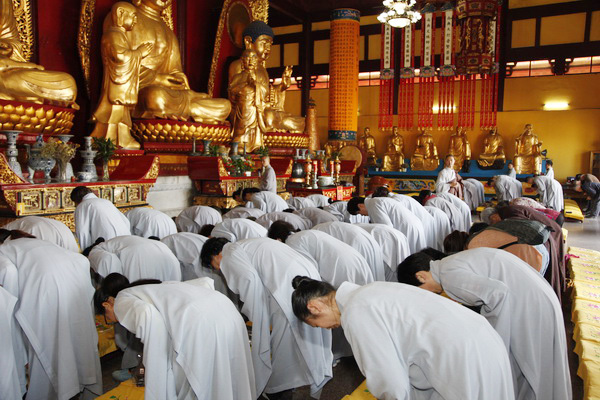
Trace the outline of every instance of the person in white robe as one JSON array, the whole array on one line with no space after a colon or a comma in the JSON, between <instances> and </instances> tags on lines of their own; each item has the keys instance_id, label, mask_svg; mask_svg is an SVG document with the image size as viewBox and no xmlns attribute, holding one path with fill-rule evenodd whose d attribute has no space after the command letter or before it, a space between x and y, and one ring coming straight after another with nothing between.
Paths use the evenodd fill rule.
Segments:
<instances>
[{"instance_id":1,"label":"person in white robe","mask_svg":"<svg viewBox=\"0 0 600 400\"><path fill-rule=\"evenodd\" d=\"M475 187L476 192L471 198L472 204L472 210L475 210L480 205L485 202L485 188L482 182L477 179L473 178L468 178L463 181L466 185L467 181L474 189Z\"/></svg>"},{"instance_id":2,"label":"person in white robe","mask_svg":"<svg viewBox=\"0 0 600 400\"><path fill-rule=\"evenodd\" d=\"M273 193L277 193L277 183L276 174L273 168L270 163L270 156L262 156L261 159L263 167L260 182L260 189L263 191L268 191Z\"/></svg>"},{"instance_id":3,"label":"person in white robe","mask_svg":"<svg viewBox=\"0 0 600 400\"><path fill-rule=\"evenodd\" d=\"M499 202L504 201L511 201L522 196L522 183L516 179L510 177L506 175L496 175L488 181L488 186L493 186L495 188L496 196Z\"/></svg>"},{"instance_id":4,"label":"person in white robe","mask_svg":"<svg viewBox=\"0 0 600 400\"><path fill-rule=\"evenodd\" d=\"M98 349L98 339L92 308L93 287L90 281L88 260L83 256L43 240L27 238L6 241L0 247L0 256L12 264L18 272L18 301L15 311L15 317L26 340L29 378L26 399L55 399L68 400L83 391L82 399L91 399L102 394L102 377Z\"/></svg>"},{"instance_id":5,"label":"person in white robe","mask_svg":"<svg viewBox=\"0 0 600 400\"><path fill-rule=\"evenodd\" d=\"M385 270L382 249L374 238L365 230L353 224L342 222L328 222L313 227L314 230L318 230L326 233L356 249L366 260L371 269L373 277L376 281L385 281Z\"/></svg>"},{"instance_id":6,"label":"person in white robe","mask_svg":"<svg viewBox=\"0 0 600 400\"><path fill-rule=\"evenodd\" d=\"M338 218L334 215L322 209L314 207L310 207L294 211L294 214L300 215L307 218L311 221L311 225L314 226L323 223L329 222L338 221Z\"/></svg>"},{"instance_id":7,"label":"person in white robe","mask_svg":"<svg viewBox=\"0 0 600 400\"><path fill-rule=\"evenodd\" d=\"M145 379L144 398L150 400L192 399L223 400L253 400L257 397L254 385L254 376L250 353L248 335L243 319L229 299L214 290L209 279L203 278L184 282L168 282L121 288L116 297L96 295L95 304L100 304L108 321L117 322L136 335L144 344L143 362L145 369Z\"/></svg>"},{"instance_id":8,"label":"person in white robe","mask_svg":"<svg viewBox=\"0 0 600 400\"><path fill-rule=\"evenodd\" d=\"M425 207L433 207L438 209L444 212L447 216L450 222L452 231L454 230L465 231L463 215L459 209L450 202L442 198L435 195L432 195L426 199L425 203Z\"/></svg>"},{"instance_id":9,"label":"person in white robe","mask_svg":"<svg viewBox=\"0 0 600 400\"><path fill-rule=\"evenodd\" d=\"M331 332L304 325L294 317L290 300L292 291L290 281L298 273L320 279L317 269L311 262L285 244L268 238L248 239L225 245L216 243L214 238L208 240L203 251L203 262L222 271L230 288L239 295L243 305L242 311L252 323L252 347L258 393L263 389L265 393L280 393L297 387L311 385L311 395L318 398L322 387L332 378ZM269 335L269 324L273 327Z\"/></svg>"},{"instance_id":10,"label":"person in white robe","mask_svg":"<svg viewBox=\"0 0 600 400\"><path fill-rule=\"evenodd\" d=\"M17 325L14 315L15 306L18 299L0 285L0 340L2 352L2 357L0 357L0 384L0 398L5 399L22 399L26 389L21 383L25 376L25 364L16 360L24 359L24 352L19 350L15 345L15 340L23 340L14 335L21 335L20 330Z\"/></svg>"},{"instance_id":11,"label":"person in white robe","mask_svg":"<svg viewBox=\"0 0 600 400\"><path fill-rule=\"evenodd\" d=\"M289 207L295 210L300 210L302 209L312 207L310 208L316 207L315 203L313 201L306 197L298 197L290 196L290 197L287 201Z\"/></svg>"},{"instance_id":12,"label":"person in white robe","mask_svg":"<svg viewBox=\"0 0 600 400\"><path fill-rule=\"evenodd\" d=\"M431 206L427 205L423 207L434 219L434 231L435 229L437 239L434 245L430 247L442 252L444 249L443 243L445 238L453 231L452 226L450 220L445 212L438 208Z\"/></svg>"},{"instance_id":13,"label":"person in white robe","mask_svg":"<svg viewBox=\"0 0 600 400\"><path fill-rule=\"evenodd\" d=\"M432 217L423 207L418 201L411 196L391 192L385 187L379 187L374 192L372 198L383 197L388 197L397 201L410 211L421 221L426 238L425 238L427 246L434 247L439 240L443 241L443 237L440 238L439 232L434 229L434 221Z\"/></svg>"},{"instance_id":14,"label":"person in white robe","mask_svg":"<svg viewBox=\"0 0 600 400\"><path fill-rule=\"evenodd\" d=\"M310 325L329 329L341 326L351 346L357 363L366 380L368 390L375 398L385 400L406 399L423 400L427 399L446 400L515 400L509 359L501 338L483 317L454 302L423 290L399 283L377 282L361 286L346 281L336 290L325 282L317 282L307 277L297 276L292 283L295 289L292 298L294 313L301 320Z\"/></svg>"},{"instance_id":15,"label":"person in white robe","mask_svg":"<svg viewBox=\"0 0 600 400\"><path fill-rule=\"evenodd\" d=\"M460 252L436 261L425 255L414 255L401 266L405 272L399 280L436 293L444 292L452 299L465 305L481 307L480 312L501 337L510 356L515 384L515 398L520 399L553 400L571 400L572 394L563 316L560 303L549 284L529 265L514 255L502 250L487 248L479 248Z\"/></svg>"},{"instance_id":16,"label":"person in white robe","mask_svg":"<svg viewBox=\"0 0 600 400\"><path fill-rule=\"evenodd\" d=\"M91 250L88 256L91 268L103 278L112 273L118 273L123 275L131 281L142 279L157 279L163 281L172 280L181 281L181 269L178 260L168 247L163 242L131 235L117 237L98 244Z\"/></svg>"},{"instance_id":17,"label":"person in white robe","mask_svg":"<svg viewBox=\"0 0 600 400\"><path fill-rule=\"evenodd\" d=\"M83 186L78 186L71 193L71 199L76 204L76 208L74 212L75 232L81 249L84 250L93 244L97 239L101 237L107 240L118 236L131 235L129 220L108 200L99 198L87 187Z\"/></svg>"},{"instance_id":18,"label":"person in white robe","mask_svg":"<svg viewBox=\"0 0 600 400\"><path fill-rule=\"evenodd\" d=\"M454 170L455 158L451 155L445 156L444 167L439 173L435 185L436 189L436 193L449 193L456 196L462 200L464 196L463 184L462 179L458 173Z\"/></svg>"},{"instance_id":19,"label":"person in white robe","mask_svg":"<svg viewBox=\"0 0 600 400\"><path fill-rule=\"evenodd\" d=\"M551 179L554 179L554 175L553 162L552 160L546 160L546 172L545 176Z\"/></svg>"},{"instance_id":20,"label":"person in white robe","mask_svg":"<svg viewBox=\"0 0 600 400\"><path fill-rule=\"evenodd\" d=\"M331 202L331 198L327 196L320 194L313 194L306 197L315 204L316 207L323 207L327 206L332 203Z\"/></svg>"},{"instance_id":21,"label":"person in white robe","mask_svg":"<svg viewBox=\"0 0 600 400\"><path fill-rule=\"evenodd\" d=\"M516 179L517 177L516 171L513 164L511 163L510 162L507 166L508 170L507 176L511 177Z\"/></svg>"},{"instance_id":22,"label":"person in white robe","mask_svg":"<svg viewBox=\"0 0 600 400\"><path fill-rule=\"evenodd\" d=\"M349 222L350 215L347 211L347 201L336 201L323 208L323 210L330 213L336 217L339 222Z\"/></svg>"},{"instance_id":23,"label":"person in white robe","mask_svg":"<svg viewBox=\"0 0 600 400\"><path fill-rule=\"evenodd\" d=\"M305 216L293 213L280 211L278 212L270 212L265 214L256 220L256 222L268 230L273 222L280 220L286 221L293 225L295 229L302 230L311 229L313 225L310 219L306 218Z\"/></svg>"},{"instance_id":24,"label":"person in white robe","mask_svg":"<svg viewBox=\"0 0 600 400\"><path fill-rule=\"evenodd\" d=\"M436 195L452 203L460 212L462 216L462 222L461 226L463 227L465 232L468 232L472 224L472 218L471 211L468 205L462 200L457 197L452 195L448 193L442 193Z\"/></svg>"},{"instance_id":25,"label":"person in white robe","mask_svg":"<svg viewBox=\"0 0 600 400\"><path fill-rule=\"evenodd\" d=\"M254 208L260 209L266 213L277 212L281 212L289 208L288 204L282 197L275 193L266 191L261 191L251 195L250 200Z\"/></svg>"},{"instance_id":26,"label":"person in white robe","mask_svg":"<svg viewBox=\"0 0 600 400\"><path fill-rule=\"evenodd\" d=\"M413 213L396 200L381 197L366 199L358 197L349 201L348 211L352 214L359 213L363 215L368 215L373 223L385 224L398 230L404 234L408 241L411 253L415 252L427 247L427 242L422 222Z\"/></svg>"},{"instance_id":27,"label":"person in white robe","mask_svg":"<svg viewBox=\"0 0 600 400\"><path fill-rule=\"evenodd\" d=\"M534 184L536 190L540 197L540 203L546 207L561 212L564 208L564 200L562 186L557 180L544 176L537 176L528 178L528 182Z\"/></svg>"},{"instance_id":28,"label":"person in white robe","mask_svg":"<svg viewBox=\"0 0 600 400\"><path fill-rule=\"evenodd\" d=\"M227 219L236 218L246 218L251 217L256 219L265 214L265 212L259 209L255 208L251 208L242 206L237 206L239 207L235 207L223 215L222 218L223 220Z\"/></svg>"},{"instance_id":29,"label":"person in white robe","mask_svg":"<svg viewBox=\"0 0 600 400\"><path fill-rule=\"evenodd\" d=\"M252 238L267 237L267 229L256 222L242 218L235 218L233 219L226 219L222 222L216 225L212 230L211 237L219 237L227 239L231 242L235 242L239 240Z\"/></svg>"},{"instance_id":30,"label":"person in white robe","mask_svg":"<svg viewBox=\"0 0 600 400\"><path fill-rule=\"evenodd\" d=\"M476 209L479 205L479 190L477 185L473 184L472 180L463 180L464 200L472 211Z\"/></svg>"},{"instance_id":31,"label":"person in white robe","mask_svg":"<svg viewBox=\"0 0 600 400\"><path fill-rule=\"evenodd\" d=\"M405 235L401 232L393 228L383 224L355 224L370 233L381 248L385 267L385 280L396 282L396 272L398 264L411 254L409 245Z\"/></svg>"},{"instance_id":32,"label":"person in white robe","mask_svg":"<svg viewBox=\"0 0 600 400\"><path fill-rule=\"evenodd\" d=\"M15 220L3 226L2 229L13 230L20 230L28 233L39 239L51 242L70 251L79 252L79 247L72 231L63 223L54 219L36 216L27 216Z\"/></svg>"},{"instance_id":33,"label":"person in white robe","mask_svg":"<svg viewBox=\"0 0 600 400\"><path fill-rule=\"evenodd\" d=\"M192 206L185 209L177 216L175 222L179 232L185 232L199 233L201 229L204 225L215 225L223 221L221 213L212 207L196 205L198 206Z\"/></svg>"},{"instance_id":34,"label":"person in white robe","mask_svg":"<svg viewBox=\"0 0 600 400\"><path fill-rule=\"evenodd\" d=\"M147 207L137 207L124 214L129 219L131 226L131 234L134 235L146 238L153 236L161 239L166 236L177 233L177 228L173 219L163 212Z\"/></svg>"}]
</instances>

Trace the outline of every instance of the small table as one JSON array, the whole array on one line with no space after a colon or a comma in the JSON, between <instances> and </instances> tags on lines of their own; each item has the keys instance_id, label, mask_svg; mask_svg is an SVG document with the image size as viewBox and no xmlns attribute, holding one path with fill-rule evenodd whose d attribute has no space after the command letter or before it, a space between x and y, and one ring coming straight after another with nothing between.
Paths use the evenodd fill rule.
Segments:
<instances>
[{"instance_id":1,"label":"small table","mask_svg":"<svg viewBox=\"0 0 600 400\"><path fill-rule=\"evenodd\" d=\"M334 201L345 201L350 200L355 189L355 186L351 185L349 186L330 186L322 187L315 189L311 189L300 187L288 187L288 191L295 197L306 197L310 195L317 194L325 195L330 198Z\"/></svg>"}]
</instances>

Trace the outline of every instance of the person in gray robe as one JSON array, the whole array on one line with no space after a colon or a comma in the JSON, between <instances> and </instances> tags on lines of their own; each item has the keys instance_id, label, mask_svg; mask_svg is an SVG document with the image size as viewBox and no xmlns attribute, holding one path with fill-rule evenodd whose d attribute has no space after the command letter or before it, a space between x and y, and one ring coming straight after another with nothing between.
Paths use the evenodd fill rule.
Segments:
<instances>
[{"instance_id":1,"label":"person in gray robe","mask_svg":"<svg viewBox=\"0 0 600 400\"><path fill-rule=\"evenodd\" d=\"M264 392L277 394L302 386L311 385L311 394L317 399L322 388L332 377L331 333L304 325L294 317L290 301L292 288L289 283L296 274L308 275L316 279L320 279L317 269L311 262L285 244L269 238L249 239L227 244L222 238L211 238L204 245L201 256L204 264L222 271L230 288L239 295L244 304L242 311L253 323L252 337L253 359L257 383L257 394L263 386ZM272 328L269 336L268 332L269 322ZM254 352L255 347L262 352Z\"/></svg>"},{"instance_id":2,"label":"person in gray robe","mask_svg":"<svg viewBox=\"0 0 600 400\"><path fill-rule=\"evenodd\" d=\"M367 261L372 271L373 277L376 281L385 281L385 270L382 249L375 239L368 232L354 224L343 222L328 222L313 227L314 230L320 230L349 245L358 251Z\"/></svg>"},{"instance_id":3,"label":"person in gray robe","mask_svg":"<svg viewBox=\"0 0 600 400\"><path fill-rule=\"evenodd\" d=\"M564 200L562 186L557 180L544 176L536 176L528 178L528 181L536 190L540 197L540 201L545 207L561 212L564 208Z\"/></svg>"},{"instance_id":4,"label":"person in gray robe","mask_svg":"<svg viewBox=\"0 0 600 400\"><path fill-rule=\"evenodd\" d=\"M522 196L522 183L516 179L510 177L506 175L496 175L488 181L488 186L494 186L497 198L499 202L504 201L511 201Z\"/></svg>"},{"instance_id":5,"label":"person in gray robe","mask_svg":"<svg viewBox=\"0 0 600 400\"><path fill-rule=\"evenodd\" d=\"M501 338L483 317L454 302L420 289L397 283L385 282L375 282L361 287L347 281L336 290L325 282L319 282L304 276L298 276L291 282L295 290L292 296L293 311L297 318L312 326L330 329L341 326L351 346L357 363L366 380L367 388L375 398L386 400L406 399L419 400L515 400L509 359Z\"/></svg>"},{"instance_id":6,"label":"person in gray robe","mask_svg":"<svg viewBox=\"0 0 600 400\"><path fill-rule=\"evenodd\" d=\"M267 191L277 193L277 185L276 174L273 168L270 163L270 157L268 156L261 157L263 167L260 182L260 189L263 191Z\"/></svg>"},{"instance_id":7,"label":"person in gray robe","mask_svg":"<svg viewBox=\"0 0 600 400\"><path fill-rule=\"evenodd\" d=\"M514 255L502 250L487 248L478 248L460 252L436 261L429 256L421 253L413 255L400 265L398 278L400 282L411 284L436 293L444 292L454 300L465 305L480 307L480 312L500 335L509 354L513 372L516 399L570 400L572 395L563 316L560 303L549 284L529 265Z\"/></svg>"}]
</instances>

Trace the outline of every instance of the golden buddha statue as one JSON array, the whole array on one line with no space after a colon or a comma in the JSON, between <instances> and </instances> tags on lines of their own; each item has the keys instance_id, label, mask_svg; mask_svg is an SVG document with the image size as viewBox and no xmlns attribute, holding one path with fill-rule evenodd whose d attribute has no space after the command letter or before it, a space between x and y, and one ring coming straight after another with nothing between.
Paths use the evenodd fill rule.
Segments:
<instances>
[{"instance_id":1,"label":"golden buddha statue","mask_svg":"<svg viewBox=\"0 0 600 400\"><path fill-rule=\"evenodd\" d=\"M365 126L363 134L359 136L358 143L358 147L365 152L367 160L367 165L371 166L376 164L377 156L375 150L375 139L370 133L370 128Z\"/></svg>"},{"instance_id":2,"label":"golden buddha statue","mask_svg":"<svg viewBox=\"0 0 600 400\"><path fill-rule=\"evenodd\" d=\"M534 133L533 133L531 124L526 124L524 132L516 138L515 155L513 162L517 174L540 174L542 165L541 147L542 143Z\"/></svg>"},{"instance_id":3,"label":"golden buddha statue","mask_svg":"<svg viewBox=\"0 0 600 400\"><path fill-rule=\"evenodd\" d=\"M93 115L93 120L97 123L91 136L100 138L105 137L110 139L118 146L129 149L140 149L140 144L131 137L130 130L132 124L130 113L137 103L139 91L139 79L141 60L148 56L153 47L151 42L144 43L134 48L126 33L131 32L137 21L137 10L131 3L119 2L113 5L104 22L101 44L101 51L104 67L103 88L101 97L98 107Z\"/></svg>"},{"instance_id":4,"label":"golden buddha statue","mask_svg":"<svg viewBox=\"0 0 600 400\"><path fill-rule=\"evenodd\" d=\"M437 149L432 136L430 133L423 129L421 133L417 138L417 143L415 151L411 159L411 170L426 170L428 171L437 169L439 165L439 159Z\"/></svg>"},{"instance_id":5,"label":"golden buddha statue","mask_svg":"<svg viewBox=\"0 0 600 400\"><path fill-rule=\"evenodd\" d=\"M72 76L64 72L46 71L43 66L28 62L23 55L22 44L20 40L11 0L1 0L0 9L0 99L43 104L43 103L76 109L80 109L76 103L77 89L75 81Z\"/></svg>"},{"instance_id":6,"label":"golden buddha statue","mask_svg":"<svg viewBox=\"0 0 600 400\"><path fill-rule=\"evenodd\" d=\"M263 144L261 132L265 130L263 115L260 111L265 109L263 100L265 96L264 88L256 84L258 61L258 55L252 49L248 49L243 52L241 59L242 63L242 71L233 76L229 85L229 98L233 107L232 117L233 129L233 142L245 143L246 147L246 151L252 151L262 146Z\"/></svg>"},{"instance_id":7,"label":"golden buddha statue","mask_svg":"<svg viewBox=\"0 0 600 400\"><path fill-rule=\"evenodd\" d=\"M456 132L451 135L449 145L448 151L448 155L452 155L455 159L454 170L459 171L463 166L465 161L469 161L471 158L471 149L464 128L458 127Z\"/></svg>"},{"instance_id":8,"label":"golden buddha statue","mask_svg":"<svg viewBox=\"0 0 600 400\"><path fill-rule=\"evenodd\" d=\"M270 132L279 132L302 133L305 127L305 118L293 115L284 110L285 92L291 85L292 66L287 66L284 70L281 83L271 85L265 65L270 53L274 35L272 29L262 21L256 20L249 24L243 32L245 49L254 51L258 57L258 63L253 84L260 95L265 108L257 109L265 126L261 128L261 133ZM229 66L229 85L233 82L234 77L243 72L243 60L236 60Z\"/></svg>"},{"instance_id":9,"label":"golden buddha statue","mask_svg":"<svg viewBox=\"0 0 600 400\"><path fill-rule=\"evenodd\" d=\"M401 169L404 163L404 144L402 135L400 135L398 131L398 127L393 127L392 132L392 136L388 139L387 148L385 155L384 154L382 169L385 171L397 171Z\"/></svg>"},{"instance_id":10,"label":"golden buddha statue","mask_svg":"<svg viewBox=\"0 0 600 400\"><path fill-rule=\"evenodd\" d=\"M503 167L506 161L503 139L501 135L497 133L497 128L495 127L489 131L489 133L484 140L484 144L483 153L480 154L478 162L479 166L485 168L494 167L498 169Z\"/></svg>"}]
</instances>

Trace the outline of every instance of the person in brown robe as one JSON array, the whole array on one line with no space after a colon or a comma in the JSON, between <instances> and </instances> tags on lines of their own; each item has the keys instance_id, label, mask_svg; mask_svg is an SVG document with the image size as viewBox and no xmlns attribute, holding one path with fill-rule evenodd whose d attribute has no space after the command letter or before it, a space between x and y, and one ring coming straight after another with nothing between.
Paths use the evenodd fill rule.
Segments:
<instances>
[{"instance_id":1,"label":"person in brown robe","mask_svg":"<svg viewBox=\"0 0 600 400\"><path fill-rule=\"evenodd\" d=\"M556 293L560 301L562 293L566 287L566 272L564 258L564 242L562 228L554 221L547 217L542 213L531 208L523 206L509 205L511 206L502 207L498 209L498 214L501 219L513 218L534 220L540 222L549 227L553 230L548 241L545 244L550 256L550 265L545 277L551 285Z\"/></svg>"}]
</instances>

